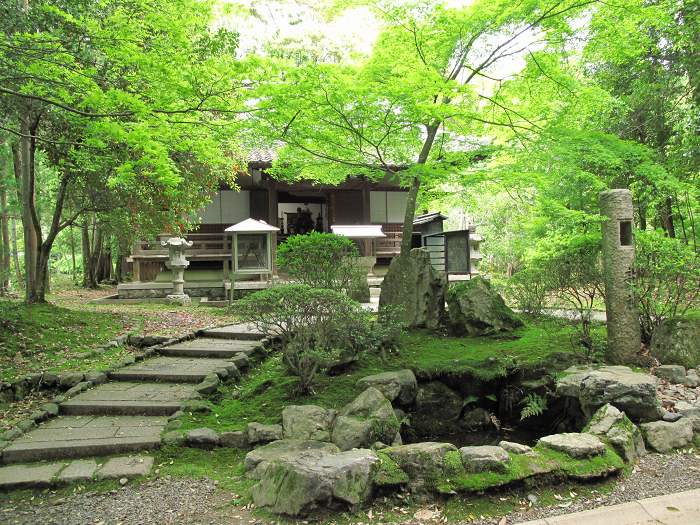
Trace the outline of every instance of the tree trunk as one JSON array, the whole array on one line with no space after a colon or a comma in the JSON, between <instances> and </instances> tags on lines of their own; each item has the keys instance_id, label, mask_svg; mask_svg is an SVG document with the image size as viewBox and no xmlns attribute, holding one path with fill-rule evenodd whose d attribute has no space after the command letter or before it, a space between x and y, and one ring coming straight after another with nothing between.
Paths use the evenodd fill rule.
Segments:
<instances>
[{"instance_id":1,"label":"tree trunk","mask_svg":"<svg viewBox=\"0 0 700 525\"><path fill-rule=\"evenodd\" d=\"M10 231L12 247L12 256L15 273L15 278L16 286L19 286L23 282L21 270L21 267L19 263L19 255L17 239L17 233L16 218L12 216L11 223L11 227Z\"/></svg>"},{"instance_id":2,"label":"tree trunk","mask_svg":"<svg viewBox=\"0 0 700 525\"><path fill-rule=\"evenodd\" d=\"M420 175L415 175L412 180L410 188L407 197L402 235L402 240L400 252L400 256L407 256L410 252L412 244L413 222L415 214L417 198L420 187ZM439 128L439 123L425 127L427 134L417 161L417 165L424 165L427 161Z\"/></svg>"},{"instance_id":3,"label":"tree trunk","mask_svg":"<svg viewBox=\"0 0 700 525\"><path fill-rule=\"evenodd\" d=\"M35 207L35 149L36 145L34 137L38 127L38 120L32 117L30 109L26 109L21 117L20 127L22 135L19 149L22 202L21 213L23 225L25 277L25 299L27 303L43 302L38 293L38 287L43 288L43 281L40 286L37 280L37 272L40 261L39 247L41 240L41 230ZM43 273L40 277L44 277Z\"/></svg>"},{"instance_id":4,"label":"tree trunk","mask_svg":"<svg viewBox=\"0 0 700 525\"><path fill-rule=\"evenodd\" d=\"M92 262L93 259L92 254L90 238L90 227L89 222L90 220L87 216L81 228L82 253L83 263L83 287L93 289L97 287Z\"/></svg>"},{"instance_id":5,"label":"tree trunk","mask_svg":"<svg viewBox=\"0 0 700 525\"><path fill-rule=\"evenodd\" d=\"M0 252L0 296L10 291L10 286L11 264L11 253L9 227L9 211L7 205L7 194L4 180L0 180L0 243L1 247Z\"/></svg>"},{"instance_id":6,"label":"tree trunk","mask_svg":"<svg viewBox=\"0 0 700 525\"><path fill-rule=\"evenodd\" d=\"M676 238L673 214L672 199L671 197L667 197L663 204L662 211L662 215L661 220L664 228L670 238Z\"/></svg>"}]
</instances>

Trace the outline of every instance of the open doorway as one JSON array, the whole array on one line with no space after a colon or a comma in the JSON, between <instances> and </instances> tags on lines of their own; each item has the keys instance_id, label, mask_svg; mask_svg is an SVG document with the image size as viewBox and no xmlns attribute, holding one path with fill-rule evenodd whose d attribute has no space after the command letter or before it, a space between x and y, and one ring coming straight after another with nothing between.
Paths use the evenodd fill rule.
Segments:
<instances>
[{"instance_id":1,"label":"open doorway","mask_svg":"<svg viewBox=\"0 0 700 525\"><path fill-rule=\"evenodd\" d=\"M318 231L325 232L330 231L328 220L328 208L325 196L315 193L311 194L284 192L279 192L277 209L278 225L283 236L308 233L312 231Z\"/></svg>"}]
</instances>

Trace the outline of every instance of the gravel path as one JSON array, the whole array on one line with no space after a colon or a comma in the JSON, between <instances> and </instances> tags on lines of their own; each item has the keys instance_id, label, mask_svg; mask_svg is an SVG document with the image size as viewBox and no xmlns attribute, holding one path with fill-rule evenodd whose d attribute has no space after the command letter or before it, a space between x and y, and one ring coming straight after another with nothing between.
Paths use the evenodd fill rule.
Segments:
<instances>
[{"instance_id":1,"label":"gravel path","mask_svg":"<svg viewBox=\"0 0 700 525\"><path fill-rule=\"evenodd\" d=\"M594 498L566 498L559 506L549 507L539 507L535 505L528 509L508 515L506 523L510 524L580 511L627 502L640 499L700 488L700 455L693 451L664 455L651 453L642 458L635 467L631 475L616 482L612 491L607 494L601 494ZM487 525L498 524L501 518L479 520L472 522L478 525Z\"/></svg>"},{"instance_id":2,"label":"gravel path","mask_svg":"<svg viewBox=\"0 0 700 525\"><path fill-rule=\"evenodd\" d=\"M0 506L0 524L19 525L162 525L171 524L212 525L226 523L232 525L243 522L245 512L231 508L227 518L224 522L220 509L231 501L231 495L219 490L212 481L175 478L163 478L137 486L127 486L109 493L97 494L88 492L72 495L63 499L41 497L30 501L23 501L13 506Z\"/></svg>"},{"instance_id":3,"label":"gravel path","mask_svg":"<svg viewBox=\"0 0 700 525\"><path fill-rule=\"evenodd\" d=\"M165 525L169 524L198 525L262 525L268 521L253 518L247 509L230 505L232 494L218 489L212 481L175 478L163 478L138 486L129 486L105 494L79 493L60 499L49 497L39 497L32 500L24 500L11 506L0 506L0 524L15 525ZM524 509L507 516L504 523L501 517L480 519L470 522L479 525L509 524L563 514L696 488L700 488L700 456L695 452L684 452L670 455L649 454L640 461L630 476L615 482L612 492L591 497L570 497L567 491L562 490L563 499L559 505L547 507L533 506L527 507L528 492L500 493L493 498L516 496L524 502ZM439 505L430 505L431 511L406 520L403 524L444 523ZM537 496L537 491L532 489L531 494ZM379 525L380 518L374 522Z\"/></svg>"}]
</instances>

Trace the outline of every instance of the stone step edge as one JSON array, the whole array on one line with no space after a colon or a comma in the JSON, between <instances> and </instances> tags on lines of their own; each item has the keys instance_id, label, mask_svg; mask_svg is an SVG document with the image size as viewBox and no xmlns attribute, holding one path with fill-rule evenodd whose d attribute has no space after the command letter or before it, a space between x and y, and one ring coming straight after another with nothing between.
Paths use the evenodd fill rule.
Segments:
<instances>
[{"instance_id":1,"label":"stone step edge","mask_svg":"<svg viewBox=\"0 0 700 525\"><path fill-rule=\"evenodd\" d=\"M44 446L32 443L26 448L7 450L3 451L0 465L9 465L23 463L29 464L42 462L106 456L111 455L132 453L147 450L155 450L161 447L161 437L144 437L122 438L118 440L101 439L79 440L60 442L62 446Z\"/></svg>"},{"instance_id":2,"label":"stone step edge","mask_svg":"<svg viewBox=\"0 0 700 525\"><path fill-rule=\"evenodd\" d=\"M0 467L0 492L19 489L56 487L79 482L88 482L109 479L133 479L150 474L153 466L153 458L149 456L120 456L106 457L104 462L99 464L93 459L76 459L65 461L46 462L27 464L14 464ZM18 471L23 468L43 472L43 476L38 475L31 479L21 479L14 482L3 479L3 469ZM114 460L135 463L134 467L121 469L108 467L111 460L114 466ZM78 463L87 468L81 473L79 466L76 473L69 472L72 466L78 467ZM101 472L108 466L107 473ZM88 463L94 463L94 469Z\"/></svg>"}]
</instances>

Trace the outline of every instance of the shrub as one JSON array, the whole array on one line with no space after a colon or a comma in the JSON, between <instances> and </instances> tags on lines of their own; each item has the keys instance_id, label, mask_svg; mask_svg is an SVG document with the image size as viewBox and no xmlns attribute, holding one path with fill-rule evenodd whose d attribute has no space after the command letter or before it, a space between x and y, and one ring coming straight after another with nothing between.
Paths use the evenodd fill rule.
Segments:
<instances>
[{"instance_id":1,"label":"shrub","mask_svg":"<svg viewBox=\"0 0 700 525\"><path fill-rule=\"evenodd\" d=\"M636 253L635 258L635 277L633 281L633 289L639 308L642 339L646 344L650 343L653 333L663 320L683 315L690 309L700 304L700 257L691 247L676 239L667 237L658 231L638 231L635 236Z\"/></svg>"},{"instance_id":2,"label":"shrub","mask_svg":"<svg viewBox=\"0 0 700 525\"><path fill-rule=\"evenodd\" d=\"M355 290L362 271L358 264L359 253L354 242L349 238L329 233L312 232L304 235L293 235L278 247L277 256L277 263L280 269L289 275L292 279L315 288L321 288L349 292Z\"/></svg>"},{"instance_id":3,"label":"shrub","mask_svg":"<svg viewBox=\"0 0 700 525\"><path fill-rule=\"evenodd\" d=\"M504 285L504 291L506 295L514 301L516 308L525 313L531 315L537 315L541 314L546 305L547 293L544 277L537 268L526 268L515 273Z\"/></svg>"},{"instance_id":4,"label":"shrub","mask_svg":"<svg viewBox=\"0 0 700 525\"><path fill-rule=\"evenodd\" d=\"M266 334L277 336L281 339L285 362L290 372L299 377L299 390L304 393L311 392L314 377L318 371L356 360L360 353L368 349L373 343L371 314L343 293L327 289L313 288L304 284L290 284L274 287L254 293L235 303L236 312L243 321L251 323Z\"/></svg>"},{"instance_id":5,"label":"shrub","mask_svg":"<svg viewBox=\"0 0 700 525\"><path fill-rule=\"evenodd\" d=\"M539 253L532 258L528 267L533 275L540 275L542 291L537 293L550 294L558 298L564 303L575 310L576 316L572 319L579 331L576 347L583 346L587 354L593 354L596 350L596 344L591 333L592 313L596 300L604 298L600 237L595 235L578 235L572 237L552 239L541 245Z\"/></svg>"}]
</instances>

